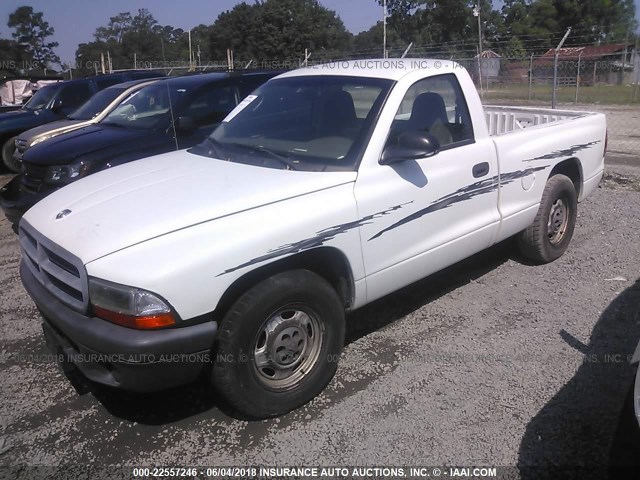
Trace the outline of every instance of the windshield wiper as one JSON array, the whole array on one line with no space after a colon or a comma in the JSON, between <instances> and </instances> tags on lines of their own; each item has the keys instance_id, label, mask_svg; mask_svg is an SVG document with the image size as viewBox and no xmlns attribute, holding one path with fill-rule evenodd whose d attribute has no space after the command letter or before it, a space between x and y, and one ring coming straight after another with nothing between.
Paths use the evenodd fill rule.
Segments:
<instances>
[{"instance_id":1,"label":"windshield wiper","mask_svg":"<svg viewBox=\"0 0 640 480\"><path fill-rule=\"evenodd\" d=\"M265 154L278 161L287 167L287 170L297 170L297 168L293 162L287 157L281 154L275 152L267 148L261 146L253 145L248 145L240 143L230 143L228 144L237 147L242 148Z\"/></svg>"}]
</instances>

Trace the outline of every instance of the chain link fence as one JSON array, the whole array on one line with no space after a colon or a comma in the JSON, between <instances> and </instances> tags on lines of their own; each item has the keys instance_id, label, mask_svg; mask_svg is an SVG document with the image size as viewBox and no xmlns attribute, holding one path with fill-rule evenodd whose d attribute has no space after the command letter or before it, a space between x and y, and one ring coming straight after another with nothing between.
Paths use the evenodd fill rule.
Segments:
<instances>
[{"instance_id":1,"label":"chain link fence","mask_svg":"<svg viewBox=\"0 0 640 480\"><path fill-rule=\"evenodd\" d=\"M390 60L404 55L408 58L428 58L457 61L469 71L485 104L524 106L552 106L555 85L556 108L603 112L607 115L609 139L609 154L640 156L640 53L626 44L562 48L557 59L553 51L540 55L525 55L517 57L500 56L489 50L484 52L481 58L456 55L450 52L438 52L428 48L392 49L387 52ZM186 71L210 71L247 68L268 69L290 69L333 61L379 58L373 51L362 54L346 53L306 52L298 58L288 58L261 60L255 59L234 59L230 51L226 59L190 63L186 61L153 61L137 60L136 68L161 69L173 74Z\"/></svg>"},{"instance_id":2,"label":"chain link fence","mask_svg":"<svg viewBox=\"0 0 640 480\"><path fill-rule=\"evenodd\" d=\"M607 115L610 154L640 156L640 56L630 49L623 49L619 52L599 54L597 48L580 52L576 49L568 49L558 60L555 68L555 55L547 54L538 56L532 55L527 59L492 56L486 58L456 59L466 67L473 78L485 104L500 104L526 106L552 106L554 93L554 70L555 74L555 86L556 108L601 112Z\"/></svg>"}]
</instances>

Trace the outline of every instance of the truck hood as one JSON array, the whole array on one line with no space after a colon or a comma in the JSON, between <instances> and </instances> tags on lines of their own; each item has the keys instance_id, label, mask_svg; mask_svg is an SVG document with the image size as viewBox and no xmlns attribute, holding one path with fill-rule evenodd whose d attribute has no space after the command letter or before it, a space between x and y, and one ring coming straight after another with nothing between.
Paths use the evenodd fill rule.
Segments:
<instances>
[{"instance_id":1,"label":"truck hood","mask_svg":"<svg viewBox=\"0 0 640 480\"><path fill-rule=\"evenodd\" d=\"M28 211L23 218L38 231L82 260L85 264L122 249L193 225L355 181L357 172L310 172L283 170L235 163L204 157L182 150L140 160L88 176L51 194Z\"/></svg>"},{"instance_id":2,"label":"truck hood","mask_svg":"<svg viewBox=\"0 0 640 480\"><path fill-rule=\"evenodd\" d=\"M112 155L132 149L132 145L136 146L141 142L148 143L149 139L156 139L158 133L148 131L122 128L98 124L85 126L81 128L67 132L30 148L25 154L23 160L30 163L40 165L61 165L72 163L75 159L100 152L100 155ZM160 135L166 143L170 139L165 135Z\"/></svg>"}]
</instances>

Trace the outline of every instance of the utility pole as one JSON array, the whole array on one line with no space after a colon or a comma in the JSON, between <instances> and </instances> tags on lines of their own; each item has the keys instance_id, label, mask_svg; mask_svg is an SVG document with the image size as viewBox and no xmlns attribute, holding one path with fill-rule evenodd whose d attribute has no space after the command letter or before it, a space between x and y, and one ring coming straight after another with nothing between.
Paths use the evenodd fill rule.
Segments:
<instances>
[{"instance_id":1,"label":"utility pole","mask_svg":"<svg viewBox=\"0 0 640 480\"><path fill-rule=\"evenodd\" d=\"M640 36L636 36L636 41L635 48L633 56L634 72L633 70L635 83L634 85L632 101L635 102L637 98L637 94L640 80L640 62L638 58L640 54L639 50L640 42Z\"/></svg>"},{"instance_id":2,"label":"utility pole","mask_svg":"<svg viewBox=\"0 0 640 480\"><path fill-rule=\"evenodd\" d=\"M532 53L531 55L529 73L529 85L528 100L531 101L532 97L533 76L533 64L534 54Z\"/></svg>"},{"instance_id":3,"label":"utility pole","mask_svg":"<svg viewBox=\"0 0 640 480\"><path fill-rule=\"evenodd\" d=\"M559 52L571 31L571 27L569 27L563 38L558 45L555 50L554 61L553 88L552 95L552 108L554 109L556 108L557 86L557 78L558 62Z\"/></svg>"},{"instance_id":4,"label":"utility pole","mask_svg":"<svg viewBox=\"0 0 640 480\"><path fill-rule=\"evenodd\" d=\"M481 56L483 51L482 41L482 37L481 18L481 7L479 2L474 8L473 13L478 19L478 23L479 43L479 50Z\"/></svg>"},{"instance_id":5,"label":"utility pole","mask_svg":"<svg viewBox=\"0 0 640 480\"><path fill-rule=\"evenodd\" d=\"M478 51L478 67L479 77L480 91L481 97L483 97L482 74L481 61L482 63L482 54L483 50L482 45L482 40L481 17L481 11L480 2L473 8L473 15L478 18L478 32L479 36Z\"/></svg>"},{"instance_id":6,"label":"utility pole","mask_svg":"<svg viewBox=\"0 0 640 480\"><path fill-rule=\"evenodd\" d=\"M624 73L626 66L628 55L628 45L629 29L629 25L627 25L626 33L625 38L625 46L624 53L623 66L622 70L624 76Z\"/></svg>"},{"instance_id":7,"label":"utility pole","mask_svg":"<svg viewBox=\"0 0 640 480\"><path fill-rule=\"evenodd\" d=\"M383 0L383 58L387 59L387 4L386 0Z\"/></svg>"},{"instance_id":8,"label":"utility pole","mask_svg":"<svg viewBox=\"0 0 640 480\"><path fill-rule=\"evenodd\" d=\"M578 103L579 96L580 80L581 59L583 52L584 51L580 51L578 61L577 72L576 79L576 83L575 102L573 103Z\"/></svg>"},{"instance_id":9,"label":"utility pole","mask_svg":"<svg viewBox=\"0 0 640 480\"><path fill-rule=\"evenodd\" d=\"M189 56L189 68L190 72L193 67L193 58L192 47L191 34L191 30L189 30L188 35Z\"/></svg>"}]
</instances>

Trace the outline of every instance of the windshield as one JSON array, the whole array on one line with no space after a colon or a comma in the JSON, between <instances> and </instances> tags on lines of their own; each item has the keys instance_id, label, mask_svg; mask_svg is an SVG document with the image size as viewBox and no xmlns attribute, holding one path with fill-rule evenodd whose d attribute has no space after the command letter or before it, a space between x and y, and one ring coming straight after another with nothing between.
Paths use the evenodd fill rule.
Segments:
<instances>
[{"instance_id":1,"label":"windshield","mask_svg":"<svg viewBox=\"0 0 640 480\"><path fill-rule=\"evenodd\" d=\"M102 124L139 129L154 129L169 123L171 114L169 109L172 105L174 110L188 92L185 88L172 86L163 82L142 88L127 97L104 118Z\"/></svg>"},{"instance_id":2,"label":"windshield","mask_svg":"<svg viewBox=\"0 0 640 480\"><path fill-rule=\"evenodd\" d=\"M59 90L61 85L50 85L40 88L32 97L23 107L24 109L33 110L39 110L45 108L49 102L53 99Z\"/></svg>"},{"instance_id":3,"label":"windshield","mask_svg":"<svg viewBox=\"0 0 640 480\"><path fill-rule=\"evenodd\" d=\"M97 116L106 108L120 95L125 91L121 88L108 88L97 93L70 115L69 118L75 120L89 120Z\"/></svg>"},{"instance_id":4,"label":"windshield","mask_svg":"<svg viewBox=\"0 0 640 480\"><path fill-rule=\"evenodd\" d=\"M366 134L377 116L389 90L393 84L392 80L341 76L303 76L272 80L244 100L225 120L202 145L191 149L193 153L234 161L276 168L317 171L348 170L355 169Z\"/></svg>"}]
</instances>

